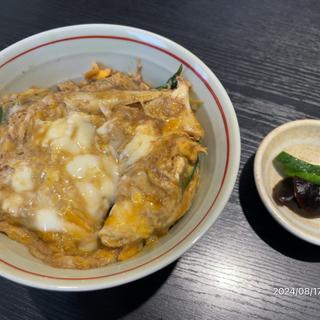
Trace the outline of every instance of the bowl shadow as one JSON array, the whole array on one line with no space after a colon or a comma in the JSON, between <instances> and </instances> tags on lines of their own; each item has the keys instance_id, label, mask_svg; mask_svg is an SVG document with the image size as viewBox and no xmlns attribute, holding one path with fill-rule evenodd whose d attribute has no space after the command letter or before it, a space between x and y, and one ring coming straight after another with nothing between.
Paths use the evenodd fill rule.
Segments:
<instances>
[{"instance_id":1,"label":"bowl shadow","mask_svg":"<svg viewBox=\"0 0 320 320\"><path fill-rule=\"evenodd\" d=\"M63 318L71 320L75 319L79 320L86 319L99 319L104 318L110 320L118 319L132 312L144 303L155 294L158 289L164 284L174 269L176 261L161 270L153 274L146 277L127 284L112 288L103 290L84 292L59 292L49 291L31 288L28 288L30 298L38 309L44 319L51 320L55 320Z\"/></svg>"},{"instance_id":2,"label":"bowl shadow","mask_svg":"<svg viewBox=\"0 0 320 320\"><path fill-rule=\"evenodd\" d=\"M246 218L253 229L261 239L274 249L289 257L302 261L315 262L320 262L320 246L317 246L302 240L290 233L279 224L274 219L264 206L260 198L255 185L253 169L254 159L255 155L252 155L245 164L240 176L239 187L239 191L240 203Z\"/></svg>"}]
</instances>

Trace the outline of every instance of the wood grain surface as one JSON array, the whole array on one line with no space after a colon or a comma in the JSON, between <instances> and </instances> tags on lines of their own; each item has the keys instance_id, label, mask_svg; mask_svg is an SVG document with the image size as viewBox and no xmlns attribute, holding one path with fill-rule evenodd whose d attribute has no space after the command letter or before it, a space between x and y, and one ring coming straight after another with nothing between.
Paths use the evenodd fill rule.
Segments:
<instances>
[{"instance_id":1,"label":"wood grain surface","mask_svg":"<svg viewBox=\"0 0 320 320\"><path fill-rule=\"evenodd\" d=\"M246 319L320 319L320 305L319 296L282 296L273 294L277 287L320 287L320 248L306 243L294 237L277 224L266 211L258 197L254 183L252 169L254 154L262 138L273 128L290 120L306 118L318 118L320 114L320 0L261 0L139 1L60 1L38 0L31 1L1 0L0 5L0 49L5 47L29 35L55 27L73 24L97 22L123 24L143 28L168 37L184 46L200 57L215 73L228 91L236 109L242 135L242 153L239 177L231 199L216 223L197 244L175 263L152 275L136 282L112 289L86 293L54 293L25 287L0 278L0 319L30 319L34 320L85 319L172 319L176 320L201 319L241 320Z\"/></svg>"}]
</instances>

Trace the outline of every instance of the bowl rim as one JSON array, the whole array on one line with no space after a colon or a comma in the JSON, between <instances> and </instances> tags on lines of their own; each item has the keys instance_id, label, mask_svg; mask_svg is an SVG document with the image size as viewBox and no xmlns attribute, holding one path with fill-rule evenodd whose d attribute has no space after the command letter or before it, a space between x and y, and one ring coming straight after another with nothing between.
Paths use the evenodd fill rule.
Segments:
<instances>
[{"instance_id":1,"label":"bowl rim","mask_svg":"<svg viewBox=\"0 0 320 320\"><path fill-rule=\"evenodd\" d=\"M181 62L195 73L206 86L211 93L219 109L225 123L227 144L232 145L232 157L230 157L230 150L227 157L226 166L223 179L219 190L212 204L203 218L189 234L178 241L172 248L161 255L144 264L136 267L141 269L132 274L131 269L122 272L127 272L127 276L120 280L111 282L106 281L102 284L92 283L79 283L78 286L66 285L62 286L53 284L47 284L32 278L27 279L20 275L10 274L10 272L0 272L1 275L11 280L34 287L51 290L74 291L86 291L107 288L133 281L140 278L148 275L166 266L177 259L197 241L213 224L222 211L231 195L238 173L240 161L240 151L241 147L240 136L240 132L236 115L231 101L221 83L210 69L197 57L187 49L169 39L149 31L128 26L109 24L80 24L53 29L36 34L19 41L0 52L0 59L7 55L12 56L0 64L0 68L27 53L47 45L59 42L93 37L98 38L117 38L143 44L168 54ZM67 37L63 37L47 42L43 42L24 51L18 50L23 46L28 45L34 41L37 43L42 38L49 38L53 35L62 34L74 31L82 30L84 33L88 30L95 30L96 29L105 29L104 32L110 31L124 33L131 31L139 34L148 35L169 45L176 50L181 51L185 57L189 57L195 63L201 66L208 78L204 79L188 62L164 48L153 43L139 40L133 35L131 39L119 36L112 36L88 34L83 36ZM221 97L222 104L208 82L214 82L215 87ZM225 117L222 105L227 106L228 112L228 121ZM52 277L41 275L45 277L60 280L72 280L67 278ZM219 199L219 201L213 215L212 205ZM71 278L74 280L91 280L91 278ZM111 277L108 274L107 276L93 277L93 279ZM24 272L29 272L18 267L14 266L17 270ZM12 265L0 259L0 262L4 263L12 267ZM149 263L157 259L157 264ZM148 262L149 266L145 267ZM171 251L169 255L167 253Z\"/></svg>"}]
</instances>

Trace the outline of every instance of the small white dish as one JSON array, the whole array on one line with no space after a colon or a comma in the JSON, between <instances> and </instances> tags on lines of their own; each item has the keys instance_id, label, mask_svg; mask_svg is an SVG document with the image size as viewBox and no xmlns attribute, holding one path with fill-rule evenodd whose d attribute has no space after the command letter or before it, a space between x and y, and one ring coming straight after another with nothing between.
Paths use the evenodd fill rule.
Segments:
<instances>
[{"instance_id":1,"label":"small white dish","mask_svg":"<svg viewBox=\"0 0 320 320\"><path fill-rule=\"evenodd\" d=\"M320 217L309 218L291 210L285 206L279 206L274 200L272 196L273 188L283 177L276 169L273 162L274 158L283 150L302 160L316 164L320 164L320 120L297 120L285 124L278 127L272 131L264 138L257 151L254 162L254 176L256 185L260 196L264 204L273 217L286 229L298 237L316 245L320 245Z\"/></svg>"},{"instance_id":2,"label":"small white dish","mask_svg":"<svg viewBox=\"0 0 320 320\"><path fill-rule=\"evenodd\" d=\"M68 79L79 79L90 66L92 62L100 62L122 71L129 72L135 71L139 58L143 66L142 73L146 81L156 86L162 84L176 71L181 63L184 67L184 75L191 83L195 92L204 104L196 114L205 131L204 143L208 149L208 154L201 159L201 182L191 209L157 244L126 261L95 269L83 270L57 269L46 265L29 254L25 247L0 234L0 275L17 282L31 286L50 290L73 291L85 291L111 287L129 282L147 275L164 267L178 258L200 238L216 220L227 202L232 191L237 176L240 158L240 137L237 119L231 102L224 88L209 68L192 53L170 40L150 32L125 26L98 24L65 27L48 31L29 37L5 49L0 52L0 93L21 91L33 85L46 87Z\"/></svg>"}]
</instances>

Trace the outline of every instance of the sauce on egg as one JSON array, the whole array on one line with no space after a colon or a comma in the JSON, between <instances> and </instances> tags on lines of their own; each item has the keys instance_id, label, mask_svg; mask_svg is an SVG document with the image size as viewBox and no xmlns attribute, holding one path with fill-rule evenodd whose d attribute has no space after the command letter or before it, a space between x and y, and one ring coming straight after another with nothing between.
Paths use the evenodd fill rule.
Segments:
<instances>
[{"instance_id":1,"label":"sauce on egg","mask_svg":"<svg viewBox=\"0 0 320 320\"><path fill-rule=\"evenodd\" d=\"M37 120L33 140L34 147L39 149L43 156L32 161L27 161L18 162L13 165L13 172L10 177L10 181L7 191L7 197L2 203L2 209L15 214L23 216L22 220L25 225L39 231L40 237L43 232L68 232L82 234L85 238L90 230L98 230L101 224L114 200L118 175L118 166L117 161L113 155L107 152L108 145L101 146L98 142L99 138L96 132L96 126L89 116L80 112L72 112L65 117L50 121ZM28 207L28 212L22 212L21 207ZM70 214L76 210L78 214Z\"/></svg>"}]
</instances>

